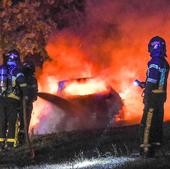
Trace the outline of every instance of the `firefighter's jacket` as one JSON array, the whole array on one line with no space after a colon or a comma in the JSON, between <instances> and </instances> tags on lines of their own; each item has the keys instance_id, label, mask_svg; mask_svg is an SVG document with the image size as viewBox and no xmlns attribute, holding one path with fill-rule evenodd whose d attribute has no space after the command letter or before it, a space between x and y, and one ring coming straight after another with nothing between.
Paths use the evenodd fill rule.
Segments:
<instances>
[{"instance_id":1,"label":"firefighter's jacket","mask_svg":"<svg viewBox=\"0 0 170 169\"><path fill-rule=\"evenodd\" d=\"M28 95L28 100L31 102L35 101L36 99L37 101L38 86L37 81L34 74L33 74L29 76L25 76L26 81L27 85L27 88L29 92Z\"/></svg>"},{"instance_id":2,"label":"firefighter's jacket","mask_svg":"<svg viewBox=\"0 0 170 169\"><path fill-rule=\"evenodd\" d=\"M20 100L21 97L29 95L28 94L27 85L24 74L22 72L20 68L16 67L15 67L11 69L8 69L8 80L7 84L6 97L12 98L18 100Z\"/></svg>"},{"instance_id":3,"label":"firefighter's jacket","mask_svg":"<svg viewBox=\"0 0 170 169\"><path fill-rule=\"evenodd\" d=\"M164 102L166 101L166 96L167 84L167 80L169 72L169 65L165 58L166 57L159 57L153 56L149 62L148 63L147 75L145 88L144 93L144 102L146 101L150 101L147 99L151 99L148 97L157 94L162 97Z\"/></svg>"},{"instance_id":4,"label":"firefighter's jacket","mask_svg":"<svg viewBox=\"0 0 170 169\"><path fill-rule=\"evenodd\" d=\"M22 67L22 71L25 77L25 80L27 84L27 90L29 91L28 94L28 100L30 103L35 101L36 100L37 100L38 87L37 80L36 78L33 70L24 66Z\"/></svg>"}]
</instances>

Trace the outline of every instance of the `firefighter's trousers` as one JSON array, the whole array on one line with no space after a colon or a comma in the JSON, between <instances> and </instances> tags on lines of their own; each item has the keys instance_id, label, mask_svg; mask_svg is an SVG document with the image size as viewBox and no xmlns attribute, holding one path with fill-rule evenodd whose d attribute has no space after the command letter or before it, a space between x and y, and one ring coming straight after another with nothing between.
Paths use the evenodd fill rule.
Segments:
<instances>
[{"instance_id":1,"label":"firefighter's trousers","mask_svg":"<svg viewBox=\"0 0 170 169\"><path fill-rule=\"evenodd\" d=\"M23 111L23 107L19 114L20 124L19 138L19 142L20 144L24 144L26 140L25 139L24 121L24 115L22 109ZM33 106L33 102L28 101L26 107L26 113L27 127L27 131L28 133L30 123L31 117Z\"/></svg>"},{"instance_id":2,"label":"firefighter's trousers","mask_svg":"<svg viewBox=\"0 0 170 169\"><path fill-rule=\"evenodd\" d=\"M163 131L162 127L163 123L164 111L164 100L161 94L152 94L145 98L144 100L144 109L143 116L141 121L140 132L140 147L147 150L156 146L160 146L162 142Z\"/></svg>"},{"instance_id":3,"label":"firefighter's trousers","mask_svg":"<svg viewBox=\"0 0 170 169\"><path fill-rule=\"evenodd\" d=\"M19 101L15 99L3 97L0 97L0 144L4 146L5 142L8 147L16 147L17 143L17 137L16 124L17 116L19 105Z\"/></svg>"},{"instance_id":4,"label":"firefighter's trousers","mask_svg":"<svg viewBox=\"0 0 170 169\"><path fill-rule=\"evenodd\" d=\"M26 110L27 124L28 128L27 131L29 128L29 126L31 118L32 111L33 107L33 103L28 101L26 106ZM19 115L20 117L20 129L22 130L23 129L24 131L24 118L23 111L20 111Z\"/></svg>"}]
</instances>

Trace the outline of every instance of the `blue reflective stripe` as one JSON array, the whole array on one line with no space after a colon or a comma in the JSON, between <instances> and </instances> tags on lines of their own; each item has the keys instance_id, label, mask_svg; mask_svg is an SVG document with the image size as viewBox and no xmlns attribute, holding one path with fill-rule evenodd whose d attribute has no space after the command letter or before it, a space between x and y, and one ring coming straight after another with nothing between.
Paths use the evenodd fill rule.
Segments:
<instances>
[{"instance_id":1,"label":"blue reflective stripe","mask_svg":"<svg viewBox=\"0 0 170 169\"><path fill-rule=\"evenodd\" d=\"M165 81L165 78L166 68L161 68L163 69L160 69L161 74L160 77L159 86L160 86L164 85Z\"/></svg>"},{"instance_id":2,"label":"blue reflective stripe","mask_svg":"<svg viewBox=\"0 0 170 169\"><path fill-rule=\"evenodd\" d=\"M160 67L158 65L154 64L150 64L149 67L149 69L154 68L160 70Z\"/></svg>"},{"instance_id":3,"label":"blue reflective stripe","mask_svg":"<svg viewBox=\"0 0 170 169\"><path fill-rule=\"evenodd\" d=\"M147 78L147 82L150 82L155 84L156 82L157 84L157 80L152 78Z\"/></svg>"}]
</instances>

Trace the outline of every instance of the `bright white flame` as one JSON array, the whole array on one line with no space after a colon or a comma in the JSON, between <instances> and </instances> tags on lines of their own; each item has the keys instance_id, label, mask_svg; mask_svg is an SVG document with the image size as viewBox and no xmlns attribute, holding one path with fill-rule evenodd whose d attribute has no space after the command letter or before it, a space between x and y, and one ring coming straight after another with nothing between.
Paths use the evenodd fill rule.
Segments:
<instances>
[{"instance_id":1,"label":"bright white flame","mask_svg":"<svg viewBox=\"0 0 170 169\"><path fill-rule=\"evenodd\" d=\"M58 89L58 81L55 77L51 76L50 76L48 77L47 78L48 90L47 91L52 94L53 94L57 93Z\"/></svg>"},{"instance_id":2,"label":"bright white flame","mask_svg":"<svg viewBox=\"0 0 170 169\"><path fill-rule=\"evenodd\" d=\"M70 84L66 87L64 91L66 94L73 95L87 95L97 93L103 92L107 91L107 89L106 85L104 81L93 79L89 79L91 80L86 80L85 83L83 83L77 82L77 81Z\"/></svg>"},{"instance_id":3,"label":"bright white flame","mask_svg":"<svg viewBox=\"0 0 170 169\"><path fill-rule=\"evenodd\" d=\"M135 88L137 87L133 85L131 80L130 79L127 83L126 79L125 81L121 83L121 86L119 94L123 100L124 105L123 109L125 113L124 114L124 119L126 122L127 123L135 123L140 122L142 113L143 105L142 99L144 99L141 96L142 90L139 88Z\"/></svg>"},{"instance_id":4,"label":"bright white flame","mask_svg":"<svg viewBox=\"0 0 170 169\"><path fill-rule=\"evenodd\" d=\"M130 89L125 89L124 92L119 93L119 95L120 95L122 99L124 99L128 98L128 97L130 94Z\"/></svg>"}]
</instances>

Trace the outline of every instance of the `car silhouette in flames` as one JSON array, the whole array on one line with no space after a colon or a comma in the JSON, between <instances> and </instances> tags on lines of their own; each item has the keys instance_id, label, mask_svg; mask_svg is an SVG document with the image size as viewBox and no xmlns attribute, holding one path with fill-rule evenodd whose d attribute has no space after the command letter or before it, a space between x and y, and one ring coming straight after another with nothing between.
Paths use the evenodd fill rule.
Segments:
<instances>
[{"instance_id":1,"label":"car silhouette in flames","mask_svg":"<svg viewBox=\"0 0 170 169\"><path fill-rule=\"evenodd\" d=\"M62 118L56 128L61 131L62 130L87 129L100 128L104 128L111 127L118 124L119 126L123 120L123 112L122 110L123 106L123 102L120 96L111 86L106 84L103 80L95 78L80 78L78 79L64 80L58 82L58 88L56 94L44 93L38 93L40 97L51 102L58 107L62 109L63 114Z\"/></svg>"},{"instance_id":2,"label":"car silhouette in flames","mask_svg":"<svg viewBox=\"0 0 170 169\"><path fill-rule=\"evenodd\" d=\"M70 119L73 115L77 120L76 121L75 119L76 127L85 129L96 128L103 128L110 127L115 123L119 121L123 118L123 114L121 112L123 105L122 99L121 98L117 92L110 86L100 79L90 78L78 78L80 79L65 80L61 81L58 83L58 87L57 96L61 97L67 100L72 104L74 110L73 112L75 113L67 113L64 120L66 124Z\"/></svg>"}]
</instances>

